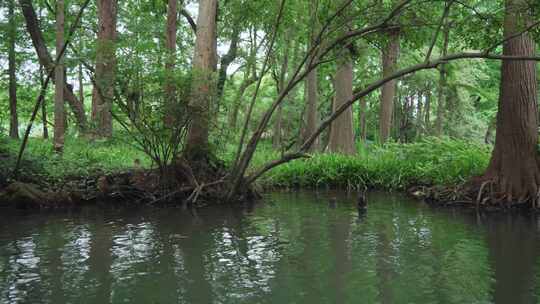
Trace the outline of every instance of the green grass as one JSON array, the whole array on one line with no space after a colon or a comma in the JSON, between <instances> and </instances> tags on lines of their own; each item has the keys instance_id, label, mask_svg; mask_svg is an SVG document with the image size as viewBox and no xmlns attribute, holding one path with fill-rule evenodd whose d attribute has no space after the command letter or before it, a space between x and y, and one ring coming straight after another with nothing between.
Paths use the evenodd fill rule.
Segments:
<instances>
[{"instance_id":1,"label":"green grass","mask_svg":"<svg viewBox=\"0 0 540 304\"><path fill-rule=\"evenodd\" d=\"M85 176L100 172L106 173L125 170L134 167L135 159L139 159L143 167L147 167L151 164L149 159L140 151L130 144L119 139L120 137L107 141L91 141L79 138L68 137L66 139L63 156L59 156L53 152L52 145L52 139L46 140L39 138L30 138L24 154L24 160L22 171L34 175L40 175L48 179L59 180L65 177L74 176ZM0 169L4 171L10 171L14 168L15 160L14 156L17 155L21 142L3 137L0 140L0 151L5 151L11 157L1 165Z\"/></svg>"},{"instance_id":2,"label":"green grass","mask_svg":"<svg viewBox=\"0 0 540 304\"><path fill-rule=\"evenodd\" d=\"M273 169L264 176L261 182L264 186L317 188L321 187L362 188L366 186L379 189L398 190L414 185L449 185L461 183L473 176L481 174L485 169L489 160L490 150L488 146L458 140L429 138L419 142L410 144L390 144L383 147L372 147L367 150L363 150L355 156L348 156L333 154L315 154L312 158L304 160L296 160ZM259 155L258 159L263 159L264 155ZM273 152L259 152L263 154Z\"/></svg>"},{"instance_id":3,"label":"green grass","mask_svg":"<svg viewBox=\"0 0 540 304\"><path fill-rule=\"evenodd\" d=\"M296 160L275 168L262 177L259 183L265 186L315 188L325 187L346 188L362 188L366 186L374 188L393 190L404 189L412 185L450 185L460 183L475 175L482 174L488 163L491 149L487 146L459 140L429 138L419 142L410 144L389 144L383 147L371 145L367 148L361 147L358 154L354 156L347 156L335 154L315 154L309 159ZM135 159L139 159L143 167L151 167L151 162L143 153L125 141L121 140L122 136L119 132L117 137L109 141L92 141L70 137L66 139L64 154L60 157L52 151L52 141L35 138L31 138L26 149L22 170L23 175L57 181L72 176L88 176L98 172L109 173L133 168ZM11 156L0 164L0 176L12 171L15 161L14 157L18 151L20 142L0 137L0 152L4 151ZM279 157L280 153L272 149L270 143L262 142L253 158L250 170ZM232 144L219 155L227 164L232 163L235 149Z\"/></svg>"}]
</instances>

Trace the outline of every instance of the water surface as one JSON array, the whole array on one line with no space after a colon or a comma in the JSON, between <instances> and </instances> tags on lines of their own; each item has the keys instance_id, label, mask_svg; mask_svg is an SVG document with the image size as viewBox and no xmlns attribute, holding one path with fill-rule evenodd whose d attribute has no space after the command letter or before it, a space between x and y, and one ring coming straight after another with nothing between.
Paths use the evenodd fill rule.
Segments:
<instances>
[{"instance_id":1,"label":"water surface","mask_svg":"<svg viewBox=\"0 0 540 304\"><path fill-rule=\"evenodd\" d=\"M369 195L369 209L366 215L359 215L354 206L354 195L348 196L344 193L322 193L302 192L289 194L278 193L267 195L267 203L241 207L205 208L196 214L176 208L91 208L69 213L16 213L0 210L0 303L343 303L539 303L537 293L540 289L540 222L536 217L519 215L498 215L484 216L449 210L435 210L398 195L375 193Z\"/></svg>"}]
</instances>

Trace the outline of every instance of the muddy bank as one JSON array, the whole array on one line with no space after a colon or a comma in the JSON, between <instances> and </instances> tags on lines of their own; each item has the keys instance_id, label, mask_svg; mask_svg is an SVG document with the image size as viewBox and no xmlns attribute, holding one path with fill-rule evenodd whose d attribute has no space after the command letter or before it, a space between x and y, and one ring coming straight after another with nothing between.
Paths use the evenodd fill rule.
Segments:
<instances>
[{"instance_id":1,"label":"muddy bank","mask_svg":"<svg viewBox=\"0 0 540 304\"><path fill-rule=\"evenodd\" d=\"M193 162L189 163L180 159L164 171L155 169L141 169L107 174L99 173L91 176L67 177L60 181L50 181L26 179L22 181L12 181L6 180L0 187L0 205L22 209L63 209L106 201L110 203L137 205L177 205L195 207L202 207L213 204L221 204L226 203L224 199L229 189L226 178L228 172L223 163L215 161ZM253 200L261 197L254 189L245 189L234 200L238 201Z\"/></svg>"}]
</instances>

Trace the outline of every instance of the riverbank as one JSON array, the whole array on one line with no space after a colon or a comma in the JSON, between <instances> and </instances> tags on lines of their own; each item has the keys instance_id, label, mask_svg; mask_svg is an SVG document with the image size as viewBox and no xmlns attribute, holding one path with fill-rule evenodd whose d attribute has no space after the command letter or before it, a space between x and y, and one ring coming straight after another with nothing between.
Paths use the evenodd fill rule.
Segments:
<instances>
[{"instance_id":1,"label":"riverbank","mask_svg":"<svg viewBox=\"0 0 540 304\"><path fill-rule=\"evenodd\" d=\"M350 190L372 189L407 192L419 198L441 203L464 201L464 197L455 194L469 179L483 173L489 161L490 150L488 146L458 140L430 138L415 143L407 144L389 144L382 147L374 145L360 146L358 154L351 156L317 153L308 159L296 160L275 168L266 174L257 184L259 189L325 189L332 188ZM151 163L146 156L127 143L117 139L105 142L68 138L62 159L53 153L49 141L38 139L31 140L18 181L31 185L31 192L37 192L51 198L39 206L56 206L64 204L59 202L73 202L67 205L104 199L130 200L151 203L159 201L157 172L151 168ZM0 143L0 154L3 158L0 179L0 187L7 189L9 193L30 187L18 184L9 188L4 188L12 183L8 174L12 171L19 142L3 138ZM254 158L253 169L279 154L267 145L262 145ZM164 194L180 199L189 197L197 187L185 182L174 195ZM225 160L222 164L214 164L213 170L224 176L232 152L224 152L218 157ZM203 181L210 183L216 179L212 176Z\"/></svg>"}]
</instances>

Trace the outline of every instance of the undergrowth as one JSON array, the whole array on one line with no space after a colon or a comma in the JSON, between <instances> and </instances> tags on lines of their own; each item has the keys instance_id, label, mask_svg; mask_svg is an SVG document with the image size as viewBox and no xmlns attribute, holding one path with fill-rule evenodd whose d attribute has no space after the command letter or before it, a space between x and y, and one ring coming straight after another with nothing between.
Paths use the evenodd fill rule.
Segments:
<instances>
[{"instance_id":1,"label":"undergrowth","mask_svg":"<svg viewBox=\"0 0 540 304\"><path fill-rule=\"evenodd\" d=\"M460 140L428 138L418 142L409 144L388 144L383 147L371 146L366 149L362 149L357 155L349 156L334 154L316 154L308 159L296 160L273 169L262 178L261 182L264 186L281 187L293 187L312 188L329 187L359 189L364 187L392 190L401 190L414 185L452 185L461 183L473 176L482 174L488 164L490 153L490 147ZM264 154L274 152L260 152L259 159L265 159Z\"/></svg>"},{"instance_id":2,"label":"undergrowth","mask_svg":"<svg viewBox=\"0 0 540 304\"><path fill-rule=\"evenodd\" d=\"M39 138L30 138L25 151L21 168L21 176L26 177L31 175L34 179L42 177L50 180L59 180L72 176L86 176L98 173L110 173L138 167L147 167L151 164L148 158L141 152L128 143L118 138L107 141L98 140L90 141L86 139L71 137L66 137L64 151L62 156L57 155L52 148L52 139L46 140ZM0 137L0 151L4 156L0 165L0 169L4 174L9 173L13 170L21 141Z\"/></svg>"}]
</instances>

